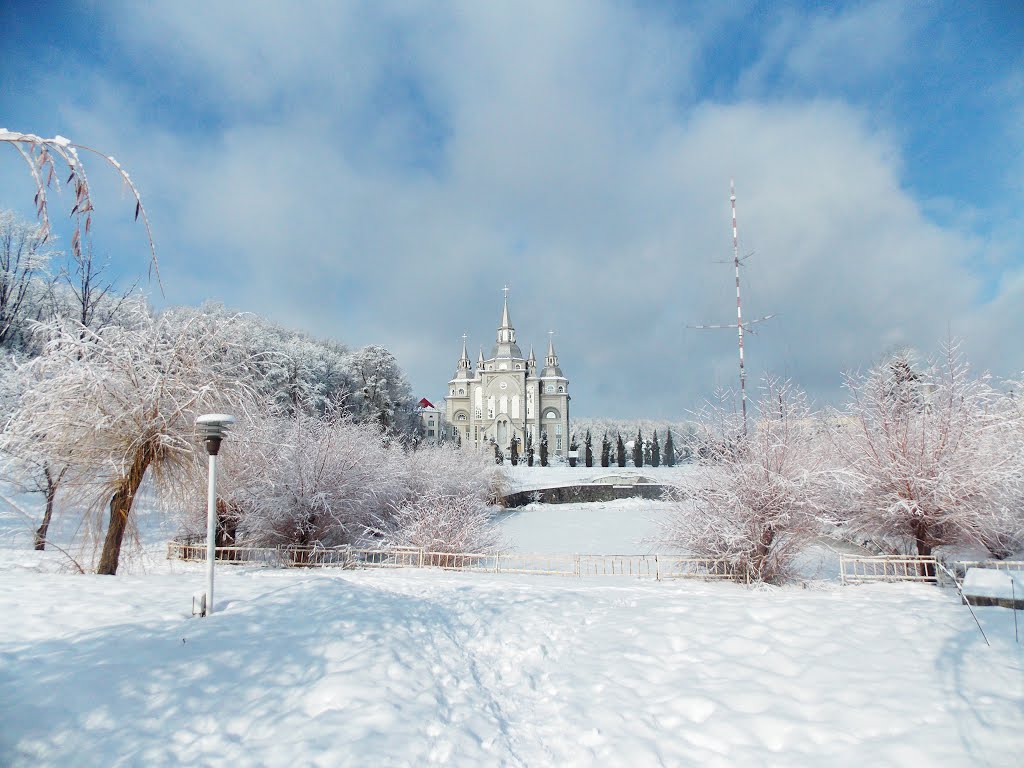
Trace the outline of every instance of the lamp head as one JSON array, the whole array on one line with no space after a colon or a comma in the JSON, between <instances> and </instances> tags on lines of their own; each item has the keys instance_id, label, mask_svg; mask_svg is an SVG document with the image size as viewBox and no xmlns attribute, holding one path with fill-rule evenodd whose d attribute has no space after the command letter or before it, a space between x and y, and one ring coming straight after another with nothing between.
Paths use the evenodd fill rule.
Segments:
<instances>
[{"instance_id":1,"label":"lamp head","mask_svg":"<svg viewBox=\"0 0 1024 768\"><path fill-rule=\"evenodd\" d=\"M235 418L228 414L206 414L196 418L196 425L199 435L204 438L204 442L207 452L212 456L218 455L221 442L226 434L228 428L235 423Z\"/></svg>"}]
</instances>

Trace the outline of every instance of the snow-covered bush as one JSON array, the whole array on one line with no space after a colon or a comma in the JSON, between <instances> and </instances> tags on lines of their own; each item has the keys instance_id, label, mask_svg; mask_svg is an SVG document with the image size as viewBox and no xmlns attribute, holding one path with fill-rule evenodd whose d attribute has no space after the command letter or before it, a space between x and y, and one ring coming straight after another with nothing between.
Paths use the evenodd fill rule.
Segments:
<instances>
[{"instance_id":1,"label":"snow-covered bush","mask_svg":"<svg viewBox=\"0 0 1024 768\"><path fill-rule=\"evenodd\" d=\"M492 518L491 506L502 493L501 483L503 476L485 452L463 451L441 445L423 447L405 457L405 496L392 510L389 518L381 528L381 535L388 545L421 547L435 552L458 553L479 553L492 551L499 543L498 529Z\"/></svg>"},{"instance_id":2,"label":"snow-covered bush","mask_svg":"<svg viewBox=\"0 0 1024 768\"><path fill-rule=\"evenodd\" d=\"M390 546L401 546L422 548L430 552L451 553L489 553L498 548L500 541L499 529L491 517L490 508L476 497L445 494L434 488L430 493L409 501L397 508L392 519L392 526L385 536L385 543Z\"/></svg>"},{"instance_id":3,"label":"snow-covered bush","mask_svg":"<svg viewBox=\"0 0 1024 768\"><path fill-rule=\"evenodd\" d=\"M852 533L881 543L886 549L927 555L941 545L982 545L998 556L1005 556L1020 546L1021 516L1020 500L1024 468L1021 412L1014 399L994 388L987 374L974 374L955 344L950 344L942 358L917 364L909 354L901 353L864 374L847 376L850 399L834 441L845 466L837 476L843 489L841 520Z\"/></svg>"},{"instance_id":4,"label":"snow-covered bush","mask_svg":"<svg viewBox=\"0 0 1024 768\"><path fill-rule=\"evenodd\" d=\"M289 417L267 413L244 420L232 432L221 451L218 517L219 544L274 546L283 544L333 546L348 544L363 546L411 545L416 540L446 544L445 551L468 545L489 546L492 539L480 533L489 527L489 505L501 491L498 471L484 455L474 451L461 451L445 446L422 446L413 452L388 439L374 424L359 424L338 413L317 416L301 412ZM185 526L197 535L204 529L205 503L198 484L188 505L191 512Z\"/></svg>"},{"instance_id":5,"label":"snow-covered bush","mask_svg":"<svg viewBox=\"0 0 1024 768\"><path fill-rule=\"evenodd\" d=\"M730 442L735 449L700 465L695 485L675 490L676 505L662 527L661 540L694 555L721 561L738 580L776 582L785 579L794 557L817 530L816 512L822 483L828 465L822 452L818 421L808 405L806 395L790 383L768 378L762 386L754 429L745 438L737 415L720 406L708 408L702 415L701 428L710 442Z\"/></svg>"},{"instance_id":6,"label":"snow-covered bush","mask_svg":"<svg viewBox=\"0 0 1024 768\"><path fill-rule=\"evenodd\" d=\"M402 485L391 482L397 474L401 478L399 456L383 444L379 432L371 425L360 425L338 415L316 416L301 412L289 417L265 413L247 420L234 429L222 449L219 490L222 541L259 546L286 544L331 546L363 542L375 527L378 519L386 515L402 492ZM195 512L190 528L202 530L204 504L198 493L190 505Z\"/></svg>"}]
</instances>

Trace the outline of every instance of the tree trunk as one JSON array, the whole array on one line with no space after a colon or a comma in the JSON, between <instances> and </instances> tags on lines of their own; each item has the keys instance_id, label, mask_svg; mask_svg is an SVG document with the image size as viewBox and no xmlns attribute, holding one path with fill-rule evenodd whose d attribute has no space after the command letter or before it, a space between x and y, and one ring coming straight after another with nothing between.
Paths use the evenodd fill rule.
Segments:
<instances>
[{"instance_id":1,"label":"tree trunk","mask_svg":"<svg viewBox=\"0 0 1024 768\"><path fill-rule=\"evenodd\" d=\"M61 479L64 473L63 470L55 479L48 465L44 467L44 474L47 482L46 491L46 504L44 516L42 523L36 531L34 539L34 548L38 551L44 551L49 526L51 522L54 506L55 498L59 485Z\"/></svg>"},{"instance_id":2,"label":"tree trunk","mask_svg":"<svg viewBox=\"0 0 1024 768\"><path fill-rule=\"evenodd\" d=\"M116 575L122 542L129 516L135 496L141 484L146 471L153 458L152 447L147 442L136 453L128 473L123 479L110 501L110 520L97 571L101 575Z\"/></svg>"},{"instance_id":3,"label":"tree trunk","mask_svg":"<svg viewBox=\"0 0 1024 768\"><path fill-rule=\"evenodd\" d=\"M912 523L912 528L915 540L918 555L923 556L930 556L932 553L932 546L928 536L928 526L921 520L914 520Z\"/></svg>"},{"instance_id":4,"label":"tree trunk","mask_svg":"<svg viewBox=\"0 0 1024 768\"><path fill-rule=\"evenodd\" d=\"M912 521L912 529L914 534L917 551L919 556L928 556L932 555L932 541L928 534L928 527L926 523L919 519ZM924 576L931 577L935 577L935 567L930 563L922 563L917 566L919 574Z\"/></svg>"}]
</instances>

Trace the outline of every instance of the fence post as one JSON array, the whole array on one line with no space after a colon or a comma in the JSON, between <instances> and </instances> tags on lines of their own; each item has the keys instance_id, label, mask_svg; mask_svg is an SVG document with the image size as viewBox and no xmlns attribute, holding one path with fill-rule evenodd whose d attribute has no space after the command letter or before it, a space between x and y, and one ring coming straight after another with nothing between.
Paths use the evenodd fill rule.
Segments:
<instances>
[{"instance_id":1,"label":"fence post","mask_svg":"<svg viewBox=\"0 0 1024 768\"><path fill-rule=\"evenodd\" d=\"M580 558L578 554L574 554L574 575L580 578L581 574L580 563Z\"/></svg>"}]
</instances>

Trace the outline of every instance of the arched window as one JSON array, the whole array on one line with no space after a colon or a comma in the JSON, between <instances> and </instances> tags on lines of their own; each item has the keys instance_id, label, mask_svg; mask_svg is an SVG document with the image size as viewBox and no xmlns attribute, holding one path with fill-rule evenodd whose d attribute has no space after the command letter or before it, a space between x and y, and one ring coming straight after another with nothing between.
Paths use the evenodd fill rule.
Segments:
<instances>
[{"instance_id":1,"label":"arched window","mask_svg":"<svg viewBox=\"0 0 1024 768\"><path fill-rule=\"evenodd\" d=\"M564 393L565 390L563 385L558 387L558 392L560 393Z\"/></svg>"}]
</instances>

